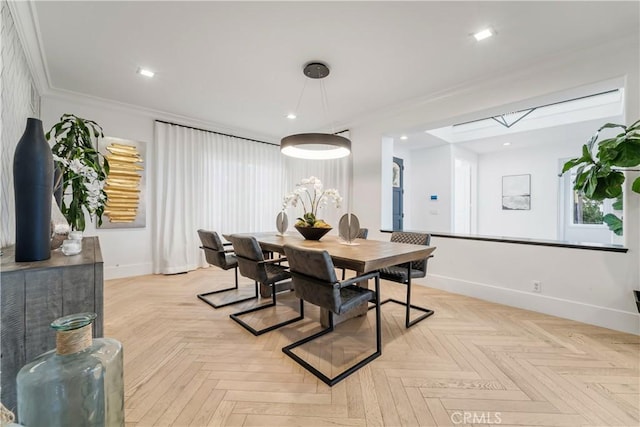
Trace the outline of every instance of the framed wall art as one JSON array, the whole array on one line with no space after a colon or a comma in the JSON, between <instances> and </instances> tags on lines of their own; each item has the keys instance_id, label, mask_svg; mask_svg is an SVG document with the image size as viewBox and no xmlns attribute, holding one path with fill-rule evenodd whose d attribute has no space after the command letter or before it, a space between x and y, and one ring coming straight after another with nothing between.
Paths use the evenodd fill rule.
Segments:
<instances>
[{"instance_id":1,"label":"framed wall art","mask_svg":"<svg viewBox=\"0 0 640 427\"><path fill-rule=\"evenodd\" d=\"M103 223L99 228L105 229L116 228L144 228L146 224L146 175L145 166L146 146L144 142L134 141L111 137L104 137L99 144L99 150L109 162L110 169L106 179L105 190L107 194L107 201L103 217Z\"/></svg>"},{"instance_id":2,"label":"framed wall art","mask_svg":"<svg viewBox=\"0 0 640 427\"><path fill-rule=\"evenodd\" d=\"M511 175L502 177L502 210L531 210L531 193L530 184L531 174L523 174L521 175Z\"/></svg>"}]
</instances>

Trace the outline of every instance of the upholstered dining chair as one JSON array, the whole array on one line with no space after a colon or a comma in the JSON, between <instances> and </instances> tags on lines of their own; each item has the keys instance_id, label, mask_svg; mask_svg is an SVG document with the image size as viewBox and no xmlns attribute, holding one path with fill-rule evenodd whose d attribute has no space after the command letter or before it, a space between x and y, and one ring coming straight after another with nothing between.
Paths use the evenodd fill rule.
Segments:
<instances>
[{"instance_id":1,"label":"upholstered dining chair","mask_svg":"<svg viewBox=\"0 0 640 427\"><path fill-rule=\"evenodd\" d=\"M367 239L368 235L368 228L360 228L357 236L356 237L356 238Z\"/></svg>"},{"instance_id":2,"label":"upholstered dining chair","mask_svg":"<svg viewBox=\"0 0 640 427\"><path fill-rule=\"evenodd\" d=\"M197 294L198 298L215 309L242 302L258 298L258 285L256 281L255 285L255 295L248 297L226 301L222 303L216 303L206 297L211 295L238 290L238 264L232 248L224 248L232 245L229 243L224 243L223 244L217 232L198 229L198 234L202 244L201 249L203 249L207 263L218 267L224 270L234 269L235 277L235 286L223 289Z\"/></svg>"},{"instance_id":3,"label":"upholstered dining chair","mask_svg":"<svg viewBox=\"0 0 640 427\"><path fill-rule=\"evenodd\" d=\"M254 236L234 234L228 237L234 248L240 272L240 274L255 281L261 285L271 287L271 295L272 301L268 304L261 305L229 315L231 318L254 335L257 336L303 319L304 317L304 307L302 299L299 303L299 316L261 329L256 329L240 318L240 316L273 307L277 306L277 291L276 284L281 284L283 281L290 280L291 276L289 272L285 266L279 265L287 259L281 258L265 260L263 252Z\"/></svg>"},{"instance_id":4,"label":"upholstered dining chair","mask_svg":"<svg viewBox=\"0 0 640 427\"><path fill-rule=\"evenodd\" d=\"M380 286L379 273L374 272L355 277L345 281L338 281L333 263L327 251L303 248L289 245L284 245L284 252L289 264L295 293L298 298L325 309L329 312L328 320L329 326L324 330L295 342L283 348L282 351L330 387L350 375L382 354L380 311L379 304ZM374 302L376 310L376 350L365 358L331 378L294 353L293 349L329 333L334 330L333 314L344 314L368 302ZM375 279L375 291L356 285L370 279Z\"/></svg>"},{"instance_id":5,"label":"upholstered dining chair","mask_svg":"<svg viewBox=\"0 0 640 427\"><path fill-rule=\"evenodd\" d=\"M368 228L360 228L358 233L356 236L356 238L365 239L367 239L368 235ZM341 280L345 280L346 271L343 267L342 269L342 273Z\"/></svg>"},{"instance_id":6,"label":"upholstered dining chair","mask_svg":"<svg viewBox=\"0 0 640 427\"><path fill-rule=\"evenodd\" d=\"M405 321L406 329L434 314L433 310L411 304L411 280L415 278L421 278L426 276L427 266L427 261L434 255L430 255L422 260L380 269L379 272L382 279L388 280L407 285L407 290L406 301L402 301L392 298L382 301L380 305L390 302L402 305L406 307ZM395 242L429 246L431 235L427 233L407 232L402 232L396 231L392 233L390 241ZM410 321L410 311L412 308L424 313L415 319Z\"/></svg>"}]
</instances>

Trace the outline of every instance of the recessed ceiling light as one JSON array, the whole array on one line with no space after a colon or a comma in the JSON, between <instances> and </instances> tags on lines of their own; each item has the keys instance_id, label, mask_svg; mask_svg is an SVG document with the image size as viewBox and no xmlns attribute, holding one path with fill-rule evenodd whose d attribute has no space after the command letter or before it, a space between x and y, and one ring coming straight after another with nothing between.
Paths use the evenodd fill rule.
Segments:
<instances>
[{"instance_id":1,"label":"recessed ceiling light","mask_svg":"<svg viewBox=\"0 0 640 427\"><path fill-rule=\"evenodd\" d=\"M487 28L474 34L475 39L478 41L480 41L490 37L494 35L493 31L491 29Z\"/></svg>"},{"instance_id":2,"label":"recessed ceiling light","mask_svg":"<svg viewBox=\"0 0 640 427\"><path fill-rule=\"evenodd\" d=\"M507 142L503 143L503 146L509 146L512 144L510 142Z\"/></svg>"},{"instance_id":3,"label":"recessed ceiling light","mask_svg":"<svg viewBox=\"0 0 640 427\"><path fill-rule=\"evenodd\" d=\"M155 74L154 72L147 69L141 68L139 68L137 72L139 74L143 76L151 78L152 76L153 78Z\"/></svg>"},{"instance_id":4,"label":"recessed ceiling light","mask_svg":"<svg viewBox=\"0 0 640 427\"><path fill-rule=\"evenodd\" d=\"M403 135L399 138L402 140L407 140L408 138L408 136L407 135Z\"/></svg>"},{"instance_id":5,"label":"recessed ceiling light","mask_svg":"<svg viewBox=\"0 0 640 427\"><path fill-rule=\"evenodd\" d=\"M286 117L289 119L295 119L297 117L296 114L292 113L289 113Z\"/></svg>"}]
</instances>

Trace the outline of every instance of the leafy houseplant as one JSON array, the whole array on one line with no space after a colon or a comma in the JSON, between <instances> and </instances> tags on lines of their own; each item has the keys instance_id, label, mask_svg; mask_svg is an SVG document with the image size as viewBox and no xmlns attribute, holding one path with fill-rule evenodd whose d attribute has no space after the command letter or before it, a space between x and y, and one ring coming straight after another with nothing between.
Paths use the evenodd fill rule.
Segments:
<instances>
[{"instance_id":1,"label":"leafy houseplant","mask_svg":"<svg viewBox=\"0 0 640 427\"><path fill-rule=\"evenodd\" d=\"M323 189L323 183L317 178L313 176L302 180L296 185L296 189L284 197L282 209L290 205L296 207L299 202L302 205L304 212L303 216L297 219L296 227L307 227L330 228L332 227L322 220L317 218L317 211L320 206L325 206L330 202L334 203L339 209L342 198L336 189Z\"/></svg>"},{"instance_id":2,"label":"leafy houseplant","mask_svg":"<svg viewBox=\"0 0 640 427\"><path fill-rule=\"evenodd\" d=\"M582 148L582 156L568 161L564 164L563 173L577 167L574 189L582 194L588 199L599 201L606 199L617 199L613 206L615 210L622 210L622 198L623 184L625 180L624 171L637 171L636 167L640 165L640 119L630 126L608 123L602 126ZM622 219L610 213L603 217L603 220L616 235L623 235ZM616 136L597 142L600 132L612 128L619 128L623 130ZM632 191L640 194L640 176L632 182Z\"/></svg>"},{"instance_id":3,"label":"leafy houseplant","mask_svg":"<svg viewBox=\"0 0 640 427\"><path fill-rule=\"evenodd\" d=\"M84 231L85 227L85 211L91 215L96 214L98 225L102 224L102 216L107 198L104 188L105 179L109 171L108 161L97 150L97 139L104 136L102 128L94 121L84 119L71 114L64 114L59 121L46 134L47 139L53 138L54 144L52 148L54 160L61 171L58 179L54 184L54 189L62 188L63 195L70 196L62 198L61 210L73 230Z\"/></svg>"}]
</instances>

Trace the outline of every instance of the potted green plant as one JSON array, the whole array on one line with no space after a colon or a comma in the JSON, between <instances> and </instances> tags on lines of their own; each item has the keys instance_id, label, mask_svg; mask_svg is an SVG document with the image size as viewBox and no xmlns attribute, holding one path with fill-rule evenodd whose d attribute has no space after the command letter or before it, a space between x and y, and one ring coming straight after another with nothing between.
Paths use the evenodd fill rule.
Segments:
<instances>
[{"instance_id":1,"label":"potted green plant","mask_svg":"<svg viewBox=\"0 0 640 427\"><path fill-rule=\"evenodd\" d=\"M104 136L102 128L94 121L81 118L71 114L64 114L59 121L46 133L46 138L54 142L52 149L54 161L60 172L54 186L54 190L61 188L63 195L61 203L61 210L72 230L85 231L85 212L96 217L98 225L102 225L102 215L104 211L107 195L104 189L105 180L109 170L108 160L98 152L97 145L98 139Z\"/></svg>"},{"instance_id":2,"label":"potted green plant","mask_svg":"<svg viewBox=\"0 0 640 427\"><path fill-rule=\"evenodd\" d=\"M638 171L637 167L640 165L640 120L627 127L620 124L607 123L599 129L582 149L582 156L570 160L564 164L563 173L577 167L574 189L581 193L588 199L599 201L607 199L615 199L613 206L615 210L622 210L622 200L623 184L625 180L624 171ZM623 235L623 219L614 214L608 213L602 219L616 235ZM623 130L614 137L598 141L601 130L618 128ZM640 194L640 176L633 181L631 188L633 192ZM640 313L640 291L634 289L634 295L637 307Z\"/></svg>"}]
</instances>

